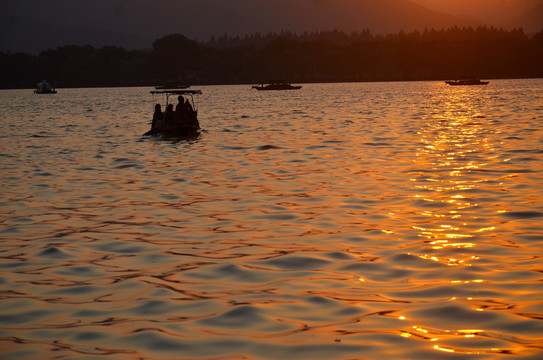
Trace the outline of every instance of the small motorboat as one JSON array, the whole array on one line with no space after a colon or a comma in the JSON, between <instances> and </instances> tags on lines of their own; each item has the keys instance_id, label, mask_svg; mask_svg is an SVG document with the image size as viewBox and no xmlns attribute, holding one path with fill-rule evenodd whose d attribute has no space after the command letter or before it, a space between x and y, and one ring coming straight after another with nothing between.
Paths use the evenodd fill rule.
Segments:
<instances>
[{"instance_id":1,"label":"small motorboat","mask_svg":"<svg viewBox=\"0 0 543 360\"><path fill-rule=\"evenodd\" d=\"M155 86L155 89L159 90L176 89L186 89L191 87L188 85L181 84L180 82L174 81L167 81L159 85Z\"/></svg>"},{"instance_id":2,"label":"small motorboat","mask_svg":"<svg viewBox=\"0 0 543 360\"><path fill-rule=\"evenodd\" d=\"M283 80L277 80L275 81L271 81L267 84L262 83L261 85L256 85L251 88L256 89L260 91L263 90L296 90L301 89L302 86L294 86L287 82Z\"/></svg>"},{"instance_id":3,"label":"small motorboat","mask_svg":"<svg viewBox=\"0 0 543 360\"><path fill-rule=\"evenodd\" d=\"M485 85L489 84L489 81L482 81L479 79L461 79L459 80L453 80L445 81L445 83L452 86L467 85Z\"/></svg>"},{"instance_id":4,"label":"small motorboat","mask_svg":"<svg viewBox=\"0 0 543 360\"><path fill-rule=\"evenodd\" d=\"M155 106L155 109L150 130L146 132L143 136L148 136L159 135L168 138L193 138L199 136L201 131L197 115L198 113L193 96L202 94L201 90L177 90L171 89L169 90L156 90L149 92L154 95L160 94L165 96L166 100L165 111L162 111L162 107L158 102ZM175 110L172 104L169 103L169 97L173 95L177 95L179 100L183 100L183 103L179 102Z\"/></svg>"},{"instance_id":5,"label":"small motorboat","mask_svg":"<svg viewBox=\"0 0 543 360\"><path fill-rule=\"evenodd\" d=\"M49 83L45 80L43 80L43 81L37 84L36 90L34 90L34 93L37 94L56 94L57 92L55 88Z\"/></svg>"}]
</instances>

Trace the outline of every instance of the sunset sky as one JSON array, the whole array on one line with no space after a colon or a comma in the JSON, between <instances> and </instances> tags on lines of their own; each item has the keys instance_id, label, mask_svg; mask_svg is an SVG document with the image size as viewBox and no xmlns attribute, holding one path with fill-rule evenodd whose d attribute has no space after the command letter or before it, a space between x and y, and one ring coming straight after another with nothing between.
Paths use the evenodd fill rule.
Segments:
<instances>
[{"instance_id":1,"label":"sunset sky","mask_svg":"<svg viewBox=\"0 0 543 360\"><path fill-rule=\"evenodd\" d=\"M295 32L341 29L348 32L367 28L376 33L390 33L440 27L489 25L508 28L523 26L527 32L539 32L543 27L543 0L311 0L231 0L227 1L211 0L139 0L14 0L0 2L0 51L21 51L38 52L45 49L66 44L118 45L127 48L148 48L155 39L171 33L181 33L192 39L203 40L226 33L241 36L254 33L287 30Z\"/></svg>"}]
</instances>

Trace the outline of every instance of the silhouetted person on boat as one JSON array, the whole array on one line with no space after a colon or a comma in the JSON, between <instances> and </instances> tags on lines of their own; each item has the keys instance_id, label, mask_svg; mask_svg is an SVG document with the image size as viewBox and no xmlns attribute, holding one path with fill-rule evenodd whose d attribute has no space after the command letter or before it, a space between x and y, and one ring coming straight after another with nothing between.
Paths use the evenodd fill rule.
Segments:
<instances>
[{"instance_id":1,"label":"silhouetted person on boat","mask_svg":"<svg viewBox=\"0 0 543 360\"><path fill-rule=\"evenodd\" d=\"M188 114L193 114L194 112L193 108L189 100L187 99L186 99L184 104L185 110Z\"/></svg>"},{"instance_id":2,"label":"silhouetted person on boat","mask_svg":"<svg viewBox=\"0 0 543 360\"><path fill-rule=\"evenodd\" d=\"M159 126L159 125L163 119L163 117L160 104L156 104L155 107L152 121L152 125L151 129L154 129Z\"/></svg>"},{"instance_id":3,"label":"silhouetted person on boat","mask_svg":"<svg viewBox=\"0 0 543 360\"><path fill-rule=\"evenodd\" d=\"M184 117L185 115L184 126L190 127L194 129L200 129L198 120L197 119L197 113L193 108L189 100L187 99L186 98L184 105Z\"/></svg>"},{"instance_id":4,"label":"silhouetted person on boat","mask_svg":"<svg viewBox=\"0 0 543 360\"><path fill-rule=\"evenodd\" d=\"M182 113L184 109L184 104L185 102L183 96L178 96L178 103L175 110L176 115Z\"/></svg>"},{"instance_id":5,"label":"silhouetted person on boat","mask_svg":"<svg viewBox=\"0 0 543 360\"><path fill-rule=\"evenodd\" d=\"M183 125L186 121L187 116L186 112L185 103L183 96L178 96L178 104L176 105L175 114L175 118L177 123L181 125Z\"/></svg>"},{"instance_id":6,"label":"silhouetted person on boat","mask_svg":"<svg viewBox=\"0 0 543 360\"><path fill-rule=\"evenodd\" d=\"M165 123L166 127L172 127L174 126L175 118L175 113L173 109L173 104L168 104L166 108L165 115Z\"/></svg>"},{"instance_id":7,"label":"silhouetted person on boat","mask_svg":"<svg viewBox=\"0 0 543 360\"><path fill-rule=\"evenodd\" d=\"M182 97L184 96L178 96L179 103L176 105L175 116L175 121L179 126L188 128L199 129L199 125L196 113L193 108L189 100Z\"/></svg>"}]
</instances>

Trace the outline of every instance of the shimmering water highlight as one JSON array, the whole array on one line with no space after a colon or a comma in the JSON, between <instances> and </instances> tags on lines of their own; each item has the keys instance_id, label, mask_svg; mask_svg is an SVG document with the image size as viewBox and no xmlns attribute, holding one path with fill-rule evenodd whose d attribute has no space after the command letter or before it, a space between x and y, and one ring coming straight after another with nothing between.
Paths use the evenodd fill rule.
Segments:
<instances>
[{"instance_id":1,"label":"shimmering water highlight","mask_svg":"<svg viewBox=\"0 0 543 360\"><path fill-rule=\"evenodd\" d=\"M0 196L0 353L4 359L114 358L124 359L540 359L543 355L542 255L543 183L543 80L495 80L485 87L449 87L440 82L353 84L309 84L294 92L256 92L248 86L202 86L199 121L205 129L199 138L179 141L140 137L148 129L154 101L147 88L97 89L62 89L54 96L37 96L28 90L0 91L0 156L2 192Z\"/></svg>"}]
</instances>

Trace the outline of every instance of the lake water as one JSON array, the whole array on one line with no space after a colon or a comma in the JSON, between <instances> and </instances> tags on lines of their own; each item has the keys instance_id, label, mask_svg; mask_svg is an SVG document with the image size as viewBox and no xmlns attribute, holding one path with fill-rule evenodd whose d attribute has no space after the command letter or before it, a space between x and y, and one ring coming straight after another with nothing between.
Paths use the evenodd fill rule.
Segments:
<instances>
[{"instance_id":1,"label":"lake water","mask_svg":"<svg viewBox=\"0 0 543 360\"><path fill-rule=\"evenodd\" d=\"M441 82L333 84L306 84L300 91L258 92L247 86L205 86L199 101L199 120L205 130L198 139L176 141L141 137L148 130L155 101L147 88L60 89L57 95L33 95L31 90L0 91L0 222L0 358L11 359L539 359L543 356L543 80L493 80L488 86L450 87Z\"/></svg>"}]
</instances>

